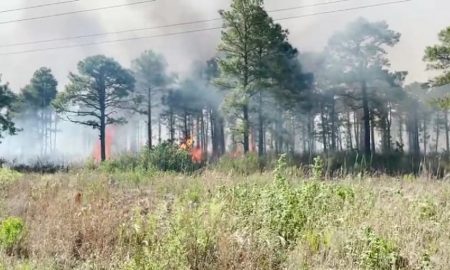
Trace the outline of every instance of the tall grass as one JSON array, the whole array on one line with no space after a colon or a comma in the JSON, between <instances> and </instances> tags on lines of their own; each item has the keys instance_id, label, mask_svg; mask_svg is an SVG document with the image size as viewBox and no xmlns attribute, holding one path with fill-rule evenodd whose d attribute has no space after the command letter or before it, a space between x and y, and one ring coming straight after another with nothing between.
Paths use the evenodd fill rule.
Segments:
<instances>
[{"instance_id":1,"label":"tall grass","mask_svg":"<svg viewBox=\"0 0 450 270\"><path fill-rule=\"evenodd\" d=\"M233 174L216 170L207 170L195 175L178 174L171 172L143 173L139 170L82 170L51 175L26 174L18 175L15 180L5 182L1 198L0 222L12 217L23 220L23 231L14 243L14 248L20 252L0 252L0 268L11 269L417 269L447 269L450 264L449 228L450 224L450 184L443 181L428 181L414 177L396 178L384 177L323 181L324 172L317 161L317 174L308 179L293 174L288 159L283 158L275 166L273 173Z\"/></svg>"}]
</instances>

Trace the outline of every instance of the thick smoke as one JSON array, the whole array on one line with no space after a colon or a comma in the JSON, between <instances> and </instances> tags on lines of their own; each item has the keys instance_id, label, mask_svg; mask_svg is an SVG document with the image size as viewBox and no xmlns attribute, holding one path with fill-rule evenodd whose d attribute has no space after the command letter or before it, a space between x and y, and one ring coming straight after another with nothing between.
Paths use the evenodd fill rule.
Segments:
<instances>
[{"instance_id":1,"label":"thick smoke","mask_svg":"<svg viewBox=\"0 0 450 270\"><path fill-rule=\"evenodd\" d=\"M401 41L389 54L393 69L409 71L408 81L427 81L431 75L425 71L425 65L422 61L423 49L428 45L436 43L436 33L448 24L447 15L450 5L447 0L437 0L430 4L425 1L414 1L407 3L383 7L280 21L283 26L289 29L291 43L302 51L321 51L329 38L335 31L343 29L347 23L363 16L372 21L386 20L393 30L403 33ZM67 80L67 74L71 71L76 71L77 62L88 56L102 54L115 58L126 67L130 67L130 62L144 51L150 49L165 55L171 71L179 73L181 78L190 76L193 62L203 62L214 56L220 39L220 30L150 39L137 41L16 55L2 56L0 63L0 72L4 81L9 81L13 91L18 92L28 83L34 71L43 65L51 68L59 82L59 91L63 90ZM123 30L143 27L164 25L188 21L217 18L218 10L228 8L230 0L158 0L153 3L41 20L0 25L0 32L3 38L0 44L9 44L19 42ZM95 131L66 122L60 122L57 143L57 152L68 158L84 158L90 155L97 138ZM77 40L35 45L19 46L12 48L2 48L1 53L77 44L85 42L102 41L147 35L170 33L220 26L220 21L129 33ZM0 21L12 20L75 10L99 7L135 1L129 0L81 0L76 3L20 12L0 14ZM24 142L31 140L22 122L17 125L25 129L19 136L7 138L0 146L0 156L23 158L25 153L31 154L25 159L31 159L37 156L37 150L23 149ZM270 14L276 19L299 15L378 3L378 0L356 1L346 3L280 12ZM286 0L282 1L266 0L266 6L268 10L304 5L316 4L316 0ZM19 1L1 1L0 10L31 5L31 1L21 0ZM135 134L145 140L145 128L140 120L141 129L136 130L136 124L129 124L127 134ZM125 137L123 145L128 145Z\"/></svg>"}]
</instances>

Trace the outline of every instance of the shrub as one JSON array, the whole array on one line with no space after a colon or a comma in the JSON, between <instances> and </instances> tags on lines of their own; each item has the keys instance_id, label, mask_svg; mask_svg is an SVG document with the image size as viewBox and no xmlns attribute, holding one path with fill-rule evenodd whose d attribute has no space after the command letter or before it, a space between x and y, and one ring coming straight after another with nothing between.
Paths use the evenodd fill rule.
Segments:
<instances>
[{"instance_id":1,"label":"shrub","mask_svg":"<svg viewBox=\"0 0 450 270\"><path fill-rule=\"evenodd\" d=\"M9 217L1 222L0 227L0 247L7 251L7 253L11 253L12 249L18 245L22 239L24 228L24 223L21 218L13 217Z\"/></svg>"},{"instance_id":2,"label":"shrub","mask_svg":"<svg viewBox=\"0 0 450 270\"><path fill-rule=\"evenodd\" d=\"M213 264L215 263L217 236L221 229L218 226L221 216L223 205L214 201L203 202L196 204L192 204L191 195L186 194L186 199L174 202L175 205L169 209L162 209L163 213L155 213L144 219L139 216L136 217L130 231L127 227L122 234L122 242L125 243L125 249L133 252L132 258L124 269L214 269Z\"/></svg>"},{"instance_id":3,"label":"shrub","mask_svg":"<svg viewBox=\"0 0 450 270\"><path fill-rule=\"evenodd\" d=\"M239 227L252 231L257 231L262 228L266 228L274 235L280 238L289 245L295 243L297 239L301 236L305 229L316 226L322 220L328 218L332 215L338 216L346 203L352 203L354 196L353 191L351 187L322 184L317 182L305 183L297 187L290 185L283 174L286 164L286 160L283 155L279 160L275 174L275 179L274 183L263 187L247 185L238 186L223 190L220 195L222 200L227 201L232 216L237 216L240 223Z\"/></svg>"},{"instance_id":4,"label":"shrub","mask_svg":"<svg viewBox=\"0 0 450 270\"><path fill-rule=\"evenodd\" d=\"M147 162L143 163L162 171L185 172L192 172L201 167L201 164L195 164L192 160L192 158L189 152L181 149L177 146L173 144L168 142L164 142L151 150L152 151L147 152L147 157L144 153L144 158Z\"/></svg>"},{"instance_id":5,"label":"shrub","mask_svg":"<svg viewBox=\"0 0 450 270\"><path fill-rule=\"evenodd\" d=\"M138 154L132 154L122 155L114 159L105 161L101 164L100 168L108 172L133 171L142 171L147 172L157 170L167 172L167 171L176 172L189 173L201 168L202 164L198 164L192 161L192 157L188 151L181 149L177 146L169 142L165 142L156 146L151 150L146 149Z\"/></svg>"},{"instance_id":6,"label":"shrub","mask_svg":"<svg viewBox=\"0 0 450 270\"><path fill-rule=\"evenodd\" d=\"M6 185L7 185L16 181L21 177L21 174L17 172L7 168L0 168L0 187Z\"/></svg>"},{"instance_id":7,"label":"shrub","mask_svg":"<svg viewBox=\"0 0 450 270\"><path fill-rule=\"evenodd\" d=\"M398 269L400 265L401 259L397 246L393 243L375 234L371 228L367 228L365 233L366 241L366 246L362 253L362 257L361 266L365 269L389 270L394 269Z\"/></svg>"},{"instance_id":8,"label":"shrub","mask_svg":"<svg viewBox=\"0 0 450 270\"><path fill-rule=\"evenodd\" d=\"M101 165L101 169L102 169L108 172L127 171L132 171L138 168L140 163L141 159L138 155L128 154L123 154L113 159L104 161Z\"/></svg>"},{"instance_id":9,"label":"shrub","mask_svg":"<svg viewBox=\"0 0 450 270\"><path fill-rule=\"evenodd\" d=\"M427 199L420 201L417 205L417 209L419 218L423 220L431 220L435 219L438 214L438 207L435 202L434 203L432 199Z\"/></svg>"}]
</instances>

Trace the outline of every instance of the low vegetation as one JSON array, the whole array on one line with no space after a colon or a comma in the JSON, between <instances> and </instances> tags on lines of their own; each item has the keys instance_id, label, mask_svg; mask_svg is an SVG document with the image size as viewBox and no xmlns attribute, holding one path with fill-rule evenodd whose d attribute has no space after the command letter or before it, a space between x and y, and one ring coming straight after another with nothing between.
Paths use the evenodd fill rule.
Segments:
<instances>
[{"instance_id":1,"label":"low vegetation","mask_svg":"<svg viewBox=\"0 0 450 270\"><path fill-rule=\"evenodd\" d=\"M276 164L273 172L243 173L235 169L224 170L228 161L218 162L222 169L207 168L194 174L182 174L171 171L126 169L119 166L115 169L80 169L54 174L15 174L15 181L3 181L0 215L0 268L9 269L446 269L450 262L450 233L449 182L410 177L401 178L379 177L359 179L352 177L324 181L325 172L322 160L316 159L311 173L296 172L284 156Z\"/></svg>"}]
</instances>

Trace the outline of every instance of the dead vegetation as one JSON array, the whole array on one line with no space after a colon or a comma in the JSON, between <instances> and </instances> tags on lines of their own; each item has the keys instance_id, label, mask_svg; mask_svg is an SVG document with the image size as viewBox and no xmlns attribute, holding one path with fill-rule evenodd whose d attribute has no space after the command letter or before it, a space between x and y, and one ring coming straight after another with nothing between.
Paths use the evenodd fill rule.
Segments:
<instances>
[{"instance_id":1,"label":"dead vegetation","mask_svg":"<svg viewBox=\"0 0 450 270\"><path fill-rule=\"evenodd\" d=\"M446 269L450 262L449 230L450 224L450 183L411 178L395 179L382 177L360 180L350 179L328 182L307 181L294 177L286 179L289 189L275 184L271 174L238 177L209 171L197 176L186 176L175 174L163 174L150 176L137 182L124 180L136 178L130 173L114 174L85 170L51 175L24 174L14 181L2 184L1 221L8 217L18 217L23 220L25 229L16 254L1 253L5 269L97 269ZM292 213L305 216L304 223L292 223Z\"/></svg>"}]
</instances>

